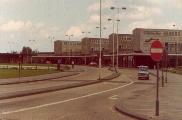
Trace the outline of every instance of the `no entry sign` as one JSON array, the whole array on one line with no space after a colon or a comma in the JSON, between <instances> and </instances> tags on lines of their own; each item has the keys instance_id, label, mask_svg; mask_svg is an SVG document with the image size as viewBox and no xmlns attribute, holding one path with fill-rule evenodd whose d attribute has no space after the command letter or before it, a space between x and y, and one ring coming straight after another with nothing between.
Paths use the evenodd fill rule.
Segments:
<instances>
[{"instance_id":1,"label":"no entry sign","mask_svg":"<svg viewBox=\"0 0 182 120\"><path fill-rule=\"evenodd\" d=\"M152 44L151 46L150 53L153 60L157 62L161 61L163 53L163 46L161 42L159 40L155 40Z\"/></svg>"}]
</instances>

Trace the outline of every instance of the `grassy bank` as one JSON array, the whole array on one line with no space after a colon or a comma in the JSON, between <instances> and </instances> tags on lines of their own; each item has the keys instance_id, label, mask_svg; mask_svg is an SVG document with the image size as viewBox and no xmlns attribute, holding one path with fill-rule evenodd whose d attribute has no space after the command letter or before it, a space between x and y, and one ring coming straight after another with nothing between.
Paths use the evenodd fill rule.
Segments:
<instances>
[{"instance_id":1,"label":"grassy bank","mask_svg":"<svg viewBox=\"0 0 182 120\"><path fill-rule=\"evenodd\" d=\"M55 70L21 70L20 74L22 78L23 77L33 76L47 74L59 72ZM11 78L15 78L19 77L19 71L16 69L0 69L0 79Z\"/></svg>"}]
</instances>

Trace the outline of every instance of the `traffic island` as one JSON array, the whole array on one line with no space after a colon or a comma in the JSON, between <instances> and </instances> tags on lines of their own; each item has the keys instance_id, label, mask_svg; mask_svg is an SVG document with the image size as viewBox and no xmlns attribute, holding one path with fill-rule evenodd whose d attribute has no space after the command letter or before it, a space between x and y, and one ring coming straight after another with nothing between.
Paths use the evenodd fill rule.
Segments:
<instances>
[{"instance_id":1,"label":"traffic island","mask_svg":"<svg viewBox=\"0 0 182 120\"><path fill-rule=\"evenodd\" d=\"M120 76L120 74L118 73L112 73L112 74L107 76L103 78L100 79L102 80L87 80L80 82L79 81L75 83L63 85L53 86L48 87L44 88L31 89L31 90L18 91L9 93L0 94L0 100L9 99L18 97L27 96L31 95L44 93L56 91L61 90L73 88L78 87L94 84L99 83L106 81L111 80L115 78Z\"/></svg>"},{"instance_id":2,"label":"traffic island","mask_svg":"<svg viewBox=\"0 0 182 120\"><path fill-rule=\"evenodd\" d=\"M18 78L2 79L0 81L0 85L6 85L15 84L26 83L35 82L44 81L48 81L56 79L61 78L72 76L80 74L81 73L75 72L66 72L68 73L64 72L65 73L61 72L62 73L58 72L60 73L55 73L42 75L29 77L21 77L20 79Z\"/></svg>"}]
</instances>

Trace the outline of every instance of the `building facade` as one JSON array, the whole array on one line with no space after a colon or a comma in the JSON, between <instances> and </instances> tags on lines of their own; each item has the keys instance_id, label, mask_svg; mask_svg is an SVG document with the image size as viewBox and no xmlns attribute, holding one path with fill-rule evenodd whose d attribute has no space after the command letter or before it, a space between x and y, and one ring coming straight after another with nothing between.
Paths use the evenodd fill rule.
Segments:
<instances>
[{"instance_id":1,"label":"building facade","mask_svg":"<svg viewBox=\"0 0 182 120\"><path fill-rule=\"evenodd\" d=\"M143 53L150 53L150 47L154 39L155 40L160 40L162 43L164 47L165 45L167 49L169 54L174 54L179 53L177 54L182 54L182 30L163 29L151 29L137 28L133 30L134 46L134 51L139 51Z\"/></svg>"},{"instance_id":2,"label":"building facade","mask_svg":"<svg viewBox=\"0 0 182 120\"><path fill-rule=\"evenodd\" d=\"M113 51L113 46L114 48L114 51L116 54L117 50L117 36L118 38L118 52L122 54L123 53L132 53L133 51L133 45L134 47L133 40L133 35L131 34L118 34L118 37L117 34L112 34L110 35L109 36L109 42L110 40L109 49L110 53L114 52ZM113 40L114 42L114 47L113 45Z\"/></svg>"},{"instance_id":3,"label":"building facade","mask_svg":"<svg viewBox=\"0 0 182 120\"><path fill-rule=\"evenodd\" d=\"M70 41L62 40L58 40L54 42L54 51L55 55L79 55L81 52L81 42L79 41Z\"/></svg>"},{"instance_id":4,"label":"building facade","mask_svg":"<svg viewBox=\"0 0 182 120\"><path fill-rule=\"evenodd\" d=\"M99 53L100 49L100 38L83 38L82 41L82 54L92 54ZM109 50L110 45L109 47L110 42L109 39L103 38L101 40L101 46L103 53L109 53L110 48Z\"/></svg>"}]
</instances>

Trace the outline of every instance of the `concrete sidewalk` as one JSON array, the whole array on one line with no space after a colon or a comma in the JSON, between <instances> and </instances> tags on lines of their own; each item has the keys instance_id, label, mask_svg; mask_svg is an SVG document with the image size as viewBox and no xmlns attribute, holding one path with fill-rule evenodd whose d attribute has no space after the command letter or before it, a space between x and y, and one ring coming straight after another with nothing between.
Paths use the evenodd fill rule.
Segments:
<instances>
[{"instance_id":1,"label":"concrete sidewalk","mask_svg":"<svg viewBox=\"0 0 182 120\"><path fill-rule=\"evenodd\" d=\"M115 108L120 112L136 118L138 119L145 120L182 120L182 103L181 105L182 97L182 76L177 74L169 73L168 76L168 82L167 84L166 82L164 87L161 87L161 82L160 80L159 97L160 111L159 116L155 116L155 111L156 91L156 86L154 83L150 88L140 91L139 91L131 98L127 98L129 99L122 100L115 105ZM156 78L153 80L155 84L156 82Z\"/></svg>"}]
</instances>

